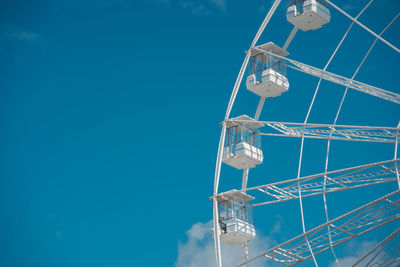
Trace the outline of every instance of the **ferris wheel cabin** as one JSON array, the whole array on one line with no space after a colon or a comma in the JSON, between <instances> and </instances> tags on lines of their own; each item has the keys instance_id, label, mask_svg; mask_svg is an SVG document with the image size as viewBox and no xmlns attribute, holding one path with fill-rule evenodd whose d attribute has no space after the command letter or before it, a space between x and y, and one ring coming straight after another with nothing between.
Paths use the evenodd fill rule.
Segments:
<instances>
[{"instance_id":1,"label":"ferris wheel cabin","mask_svg":"<svg viewBox=\"0 0 400 267\"><path fill-rule=\"evenodd\" d=\"M286 15L287 19L290 23L304 31L313 30L319 29L325 24L329 23L330 19L330 12L327 3L323 0L289 0L289 6Z\"/></svg>"},{"instance_id":2,"label":"ferris wheel cabin","mask_svg":"<svg viewBox=\"0 0 400 267\"><path fill-rule=\"evenodd\" d=\"M246 86L248 90L262 97L268 98L269 97L276 97L289 90L289 83L286 74L286 68L278 57L253 49L251 52L251 57L249 67L249 74L246 80ZM258 49L273 53L279 56L287 56L289 53L276 45L272 41L257 47Z\"/></svg>"},{"instance_id":3,"label":"ferris wheel cabin","mask_svg":"<svg viewBox=\"0 0 400 267\"><path fill-rule=\"evenodd\" d=\"M255 239L256 234L254 226L252 222L252 210L248 202L255 199L253 197L235 189L221 194L218 198L219 222L221 233L221 241L230 245L241 245Z\"/></svg>"},{"instance_id":4,"label":"ferris wheel cabin","mask_svg":"<svg viewBox=\"0 0 400 267\"><path fill-rule=\"evenodd\" d=\"M246 115L243 115L232 119L227 124L227 130L226 134L222 160L225 163L237 169L247 169L255 167L263 162L263 154L261 148L261 141L258 128L263 127L263 124L259 123L253 119Z\"/></svg>"}]
</instances>

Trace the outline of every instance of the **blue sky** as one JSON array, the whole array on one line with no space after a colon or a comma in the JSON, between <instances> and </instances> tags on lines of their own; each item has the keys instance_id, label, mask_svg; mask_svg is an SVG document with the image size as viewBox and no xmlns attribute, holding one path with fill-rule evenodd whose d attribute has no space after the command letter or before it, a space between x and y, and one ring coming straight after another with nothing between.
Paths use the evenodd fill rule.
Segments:
<instances>
[{"instance_id":1,"label":"blue sky","mask_svg":"<svg viewBox=\"0 0 400 267\"><path fill-rule=\"evenodd\" d=\"M272 1L251 0L245 1L115 0L17 0L0 2L0 137L0 215L0 266L199 266L192 257L210 257L209 221L212 215L210 197L212 193L214 171L220 127L232 88L247 49ZM332 10L332 21L321 30L313 32L299 32L288 50L291 58L322 68L350 23L345 17ZM253 250L267 248L301 232L297 201L254 210L254 222L260 237ZM288 75L291 85L289 92L276 99L267 100L261 119L299 122L303 121L317 82L315 78L289 70ZM263 139L264 164L251 173L249 185L258 185L277 180L296 177L299 140ZM338 123L369 125L395 126L399 119L399 106L358 92L350 91ZM399 55L379 41L356 79L398 93L396 79ZM334 142L330 167L339 168L388 159L393 156L393 145L342 144ZM356 25L328 70L350 78L374 38ZM342 193L332 199L332 218L394 189L392 184ZM343 92L341 87L324 82L310 117L311 122L331 123ZM375 31L380 32L400 9L396 0L384 0L373 4L359 20ZM285 2L276 13L259 43L270 41L282 46L292 27L285 19ZM306 141L303 175L323 171L326 142ZM258 98L242 86L231 116L254 114ZM318 197L304 201L307 229L322 223L322 199ZM225 190L240 186L240 172L223 165L220 189ZM400 47L400 25L398 20L383 37ZM354 0L345 4L336 2L354 16L368 1ZM359 244L366 246L380 240L390 227L364 237ZM344 245L341 249L343 258L357 252ZM320 260L326 265L333 260L327 252ZM346 198L353 200L343 205Z\"/></svg>"}]
</instances>

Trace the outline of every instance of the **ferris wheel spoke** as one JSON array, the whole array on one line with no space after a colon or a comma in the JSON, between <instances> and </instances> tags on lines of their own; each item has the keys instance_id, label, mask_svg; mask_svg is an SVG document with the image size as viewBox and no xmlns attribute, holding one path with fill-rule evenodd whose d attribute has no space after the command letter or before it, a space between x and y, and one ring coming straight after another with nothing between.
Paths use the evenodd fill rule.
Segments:
<instances>
[{"instance_id":1,"label":"ferris wheel spoke","mask_svg":"<svg viewBox=\"0 0 400 267\"><path fill-rule=\"evenodd\" d=\"M298 123L286 122L275 122L270 121L266 122L256 122L261 123L267 126L266 131L260 132L260 135L269 136L292 137L303 138L322 139L332 140L353 141L369 142L390 143L396 143L399 134L396 127L363 126L327 124Z\"/></svg>"},{"instance_id":2,"label":"ferris wheel spoke","mask_svg":"<svg viewBox=\"0 0 400 267\"><path fill-rule=\"evenodd\" d=\"M228 119L229 117L234 103L241 83L250 58L250 53L247 53L247 54L239 72L239 74L236 80L228 105L225 116L225 119ZM282 1L280 0L275 0L269 11L266 16L262 24L256 34L255 38L254 38L249 50L253 49L258 41L261 35L265 29L280 3Z\"/></svg>"},{"instance_id":3,"label":"ferris wheel spoke","mask_svg":"<svg viewBox=\"0 0 400 267\"><path fill-rule=\"evenodd\" d=\"M247 191L258 191L263 193L271 199L264 202L252 204L253 207L267 205L280 202L297 199L299 198L297 193L299 184L302 193L302 197L307 197L319 195L325 193L329 193L347 190L379 184L393 182L397 182L396 174L397 164L400 160L400 159L395 159L367 164L313 175L281 181L264 185L248 188Z\"/></svg>"},{"instance_id":4,"label":"ferris wheel spoke","mask_svg":"<svg viewBox=\"0 0 400 267\"><path fill-rule=\"evenodd\" d=\"M272 52L258 48L259 47L255 47L251 50L253 50L276 57L281 59L285 66L293 69L316 77L322 79L347 87L351 88L358 91L372 95L376 97L380 98L399 104L400 102L400 95L383 89L350 79L337 74L332 73L306 64L301 62L290 59L284 56L277 55Z\"/></svg>"},{"instance_id":5,"label":"ferris wheel spoke","mask_svg":"<svg viewBox=\"0 0 400 267\"><path fill-rule=\"evenodd\" d=\"M305 240L307 237L314 254L317 255L333 247L337 246L362 235L389 223L400 219L400 189L351 211L327 222L266 251L238 265L241 266L258 259L264 257L275 261L292 265L302 262L312 257ZM329 227L331 227L330 234L332 239L331 243L328 237L328 232L324 231Z\"/></svg>"},{"instance_id":6,"label":"ferris wheel spoke","mask_svg":"<svg viewBox=\"0 0 400 267\"><path fill-rule=\"evenodd\" d=\"M354 80L354 79L365 62L365 61L374 47L378 39L377 37L369 48L364 57L355 71L350 80ZM346 87L337 111L333 124L336 125L339 115L341 112L342 107L348 91L348 87ZM329 161L330 149L331 140L333 132L329 136L327 144L327 148L325 162L325 172L329 171L328 170L328 165ZM324 181L323 196L324 206L326 221L329 221L328 209L326 196L325 189L327 177L325 177ZM396 21L400 14L399 12L387 25L380 33L379 36L382 36L391 25ZM338 46L339 47L353 25L354 23L353 21L345 34L342 39ZM394 159L397 159L396 152L397 154L397 149L398 131L396 131L396 137L395 154ZM356 19L360 16L373 1L371 0L357 16ZM335 259L335 261L339 264L338 258L332 246L331 245L331 250ZM328 233L330 242L332 245L332 239L331 234L330 227L328 227ZM398 179L397 163L395 160L394 165L396 171L395 173ZM330 60L324 69L325 71L328 66L330 62ZM337 49L336 49L333 55L336 53Z\"/></svg>"},{"instance_id":7,"label":"ferris wheel spoke","mask_svg":"<svg viewBox=\"0 0 400 267\"><path fill-rule=\"evenodd\" d=\"M399 49L387 41L377 34L361 23L355 18L352 17L346 12L334 4L330 1L329 0L325 0L325 2L326 2L336 9L341 13L350 19L355 23L357 24L374 36L386 44L397 52L400 53L400 49Z\"/></svg>"},{"instance_id":8,"label":"ferris wheel spoke","mask_svg":"<svg viewBox=\"0 0 400 267\"><path fill-rule=\"evenodd\" d=\"M286 40L282 48L283 50L287 50L293 39L298 31L299 28L295 26L294 26L292 30ZM267 97L260 97L259 103L254 117L255 120L258 120L261 114L266 98Z\"/></svg>"},{"instance_id":9,"label":"ferris wheel spoke","mask_svg":"<svg viewBox=\"0 0 400 267\"><path fill-rule=\"evenodd\" d=\"M380 242L352 265L353 267L356 266L390 266L391 262L400 260L398 256L400 253L400 241L396 242L393 242L400 232L400 228L399 228L393 232L387 237ZM387 252L383 251L387 248L394 243L398 243Z\"/></svg>"},{"instance_id":10,"label":"ferris wheel spoke","mask_svg":"<svg viewBox=\"0 0 400 267\"><path fill-rule=\"evenodd\" d=\"M396 131L397 135L395 140L394 159L396 160L398 156L397 157L398 145L399 140L398 136L400 127L400 120L397 126ZM396 174L398 185L399 190L400 188L400 177L399 172L397 168L397 163L395 164L396 168Z\"/></svg>"},{"instance_id":11,"label":"ferris wheel spoke","mask_svg":"<svg viewBox=\"0 0 400 267\"><path fill-rule=\"evenodd\" d=\"M291 43L293 39L298 31L299 28L295 26L294 26L287 39L284 44L282 48L283 50L287 50L287 49Z\"/></svg>"}]
</instances>

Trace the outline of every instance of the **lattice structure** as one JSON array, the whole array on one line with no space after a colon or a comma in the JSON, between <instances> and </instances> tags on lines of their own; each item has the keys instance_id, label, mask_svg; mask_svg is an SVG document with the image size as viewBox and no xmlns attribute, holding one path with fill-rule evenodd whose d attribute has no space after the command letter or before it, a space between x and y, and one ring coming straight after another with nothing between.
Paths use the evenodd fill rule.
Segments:
<instances>
[{"instance_id":1,"label":"lattice structure","mask_svg":"<svg viewBox=\"0 0 400 267\"><path fill-rule=\"evenodd\" d=\"M300 123L270 122L263 123L271 130L276 132L264 132L260 135L272 136L295 137L301 138L304 133L304 138L325 139L348 141L371 142L390 143L395 143L399 133L395 127L385 127L363 126L336 125L322 124L312 124L308 123L304 124Z\"/></svg>"},{"instance_id":2,"label":"lattice structure","mask_svg":"<svg viewBox=\"0 0 400 267\"><path fill-rule=\"evenodd\" d=\"M258 125L263 124L264 126L261 130L260 135L268 136L291 137L302 138L304 134L304 138L347 141L367 142L388 143L396 143L396 141L399 137L399 129L395 127L367 126L343 125L324 124L306 123L285 122L263 121L254 121L253 123ZM228 120L227 123L238 122L246 122L239 120Z\"/></svg>"},{"instance_id":3,"label":"lattice structure","mask_svg":"<svg viewBox=\"0 0 400 267\"><path fill-rule=\"evenodd\" d=\"M255 187L247 188L247 191L259 191L265 194L269 201L254 204L251 206L258 206L296 199L298 199L298 182L302 193L302 197L306 197L320 195L324 193L328 193L353 189L356 188L397 181L396 172L396 166L399 171L400 163L399 165L400 159L379 162L342 169L303 177L299 179L291 179L268 184Z\"/></svg>"},{"instance_id":4,"label":"lattice structure","mask_svg":"<svg viewBox=\"0 0 400 267\"><path fill-rule=\"evenodd\" d=\"M281 263L288 265L293 265L306 260L312 256L306 242L305 237L307 237L310 245L314 254L317 255L329 249L330 245L334 247L391 222L400 220L400 189L375 200L367 204L319 226L268 250L238 265L242 266L255 260L262 257ZM331 230L330 233L332 239L330 244L327 230L325 231L329 226Z\"/></svg>"},{"instance_id":5,"label":"lattice structure","mask_svg":"<svg viewBox=\"0 0 400 267\"><path fill-rule=\"evenodd\" d=\"M374 248L367 252L363 257L358 260L352 265L353 267L358 266L390 266L394 267L400 265L400 239L399 235L400 231L400 228L396 230L383 240L377 244Z\"/></svg>"}]
</instances>

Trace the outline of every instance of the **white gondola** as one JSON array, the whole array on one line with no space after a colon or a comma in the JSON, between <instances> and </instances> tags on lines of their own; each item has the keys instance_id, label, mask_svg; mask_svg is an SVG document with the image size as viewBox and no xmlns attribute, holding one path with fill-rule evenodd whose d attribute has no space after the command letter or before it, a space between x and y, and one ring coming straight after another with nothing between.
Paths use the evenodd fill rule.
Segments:
<instances>
[{"instance_id":1,"label":"white gondola","mask_svg":"<svg viewBox=\"0 0 400 267\"><path fill-rule=\"evenodd\" d=\"M247 204L247 203L255 198L242 192L234 189L218 196L219 223L220 227L220 237L221 241L229 245L242 245L247 243L250 241L255 239L256 234L252 220L252 211L251 206Z\"/></svg>"},{"instance_id":2,"label":"white gondola","mask_svg":"<svg viewBox=\"0 0 400 267\"><path fill-rule=\"evenodd\" d=\"M324 0L289 0L289 6L286 15L287 19L290 23L304 31L320 29L324 24L330 23L330 12L326 3Z\"/></svg>"},{"instance_id":3,"label":"white gondola","mask_svg":"<svg viewBox=\"0 0 400 267\"><path fill-rule=\"evenodd\" d=\"M253 119L246 115L242 115L229 121L227 124L227 129L223 154L222 161L227 164L237 169L247 169L255 167L263 162L263 154L261 148L261 141L257 129L263 126L262 124L257 122Z\"/></svg>"},{"instance_id":4,"label":"white gondola","mask_svg":"<svg viewBox=\"0 0 400 267\"><path fill-rule=\"evenodd\" d=\"M289 90L289 83L286 74L286 68L281 62L278 57L263 53L257 50L252 50L251 55L249 74L246 80L246 86L248 90L262 97L268 98L269 97L276 97ZM276 45L272 41L263 45L256 47L259 49L271 52L280 56L287 56L289 53Z\"/></svg>"}]
</instances>

